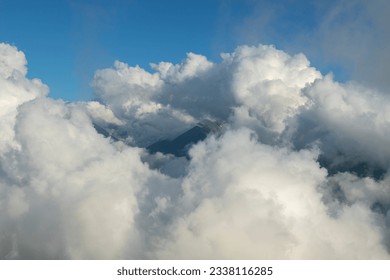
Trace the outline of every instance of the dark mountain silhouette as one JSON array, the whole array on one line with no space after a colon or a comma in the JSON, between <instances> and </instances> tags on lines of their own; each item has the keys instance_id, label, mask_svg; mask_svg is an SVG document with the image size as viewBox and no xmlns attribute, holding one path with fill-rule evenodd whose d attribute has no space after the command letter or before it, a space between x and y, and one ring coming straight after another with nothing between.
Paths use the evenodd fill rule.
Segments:
<instances>
[{"instance_id":1,"label":"dark mountain silhouette","mask_svg":"<svg viewBox=\"0 0 390 280\"><path fill-rule=\"evenodd\" d=\"M172 139L165 139L159 140L150 145L146 147L149 153L153 154L159 152L166 154L171 154L177 157L188 157L188 151L190 147L198 142L203 140L211 133L219 133L222 127L222 123L217 121L203 120L190 129L186 131ZM127 136L126 131L117 126L113 125L107 126L100 125L95 123L94 126L97 132L102 135L110 138L114 141L121 141L127 144L126 140Z\"/></svg>"},{"instance_id":2,"label":"dark mountain silhouette","mask_svg":"<svg viewBox=\"0 0 390 280\"><path fill-rule=\"evenodd\" d=\"M223 124L219 122L214 122L209 120L205 120L200 122L195 126L175 138L170 140L166 139L164 140L160 140L150 145L146 149L151 153L160 152L164 154L171 154L178 157L188 156L188 151L190 147L198 142L203 140L211 133L215 133L219 132Z\"/></svg>"}]
</instances>

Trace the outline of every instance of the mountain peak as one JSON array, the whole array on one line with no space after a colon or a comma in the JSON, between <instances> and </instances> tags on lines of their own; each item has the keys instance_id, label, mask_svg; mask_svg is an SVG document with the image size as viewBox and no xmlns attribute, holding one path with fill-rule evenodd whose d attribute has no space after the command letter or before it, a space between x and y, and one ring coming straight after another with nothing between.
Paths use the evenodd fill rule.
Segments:
<instances>
[{"instance_id":1,"label":"mountain peak","mask_svg":"<svg viewBox=\"0 0 390 280\"><path fill-rule=\"evenodd\" d=\"M148 146L147 149L150 153L160 152L164 154L172 154L178 157L188 156L188 151L191 146L203 140L211 133L218 133L221 129L224 123L217 121L213 121L205 119L195 125L195 126L174 138L175 139L167 140L169 139L160 140Z\"/></svg>"}]
</instances>

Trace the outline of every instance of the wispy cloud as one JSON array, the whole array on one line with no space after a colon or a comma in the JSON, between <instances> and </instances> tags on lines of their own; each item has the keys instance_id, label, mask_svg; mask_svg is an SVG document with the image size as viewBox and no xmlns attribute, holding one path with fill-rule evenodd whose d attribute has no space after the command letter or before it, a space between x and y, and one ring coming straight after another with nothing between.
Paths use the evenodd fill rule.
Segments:
<instances>
[{"instance_id":1,"label":"wispy cloud","mask_svg":"<svg viewBox=\"0 0 390 280\"><path fill-rule=\"evenodd\" d=\"M372 87L375 87L387 92L390 88L386 74L389 66L389 19L388 15L390 7L389 2L380 0L368 1L347 1L341 0L319 1L293 0L291 1L247 1L247 12L239 18L229 17L230 34L234 34L235 44L251 44L266 43L275 44L291 52L304 52L322 68L328 70L338 68L342 70L344 75ZM234 1L224 1L224 5L234 7Z\"/></svg>"}]
</instances>

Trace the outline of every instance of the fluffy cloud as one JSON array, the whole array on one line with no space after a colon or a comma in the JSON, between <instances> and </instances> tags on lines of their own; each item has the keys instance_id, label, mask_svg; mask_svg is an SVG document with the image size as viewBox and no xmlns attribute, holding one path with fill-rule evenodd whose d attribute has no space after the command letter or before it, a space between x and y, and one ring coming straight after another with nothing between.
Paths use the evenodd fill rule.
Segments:
<instances>
[{"instance_id":1,"label":"fluffy cloud","mask_svg":"<svg viewBox=\"0 0 390 280\"><path fill-rule=\"evenodd\" d=\"M79 110L67 107L63 102L44 98L38 98L19 107L15 128L15 141L19 144L18 148L2 155L2 176L0 183L2 194L2 202L3 222L8 226L1 226L1 246L9 249L0 251L2 258L119 258L124 256L125 244L137 243L137 230L134 224L135 215L138 211L136 194L152 173L140 160L140 151L132 148L119 152L104 138L96 132L86 114ZM130 246L136 251L136 245Z\"/></svg>"},{"instance_id":2,"label":"fluffy cloud","mask_svg":"<svg viewBox=\"0 0 390 280\"><path fill-rule=\"evenodd\" d=\"M330 75L322 79L318 80L310 87L304 90L305 94L310 100L310 104L304 108L298 117L298 128L293 139L297 147L304 147L318 141L326 161L333 167L338 168L346 164L350 166L369 162L370 167L386 171L389 165L390 154L387 148L390 135L390 100L388 96L358 85L356 83L342 84L333 81Z\"/></svg>"},{"instance_id":3,"label":"fluffy cloud","mask_svg":"<svg viewBox=\"0 0 390 280\"><path fill-rule=\"evenodd\" d=\"M134 137L136 145L152 142L145 138L156 140L160 137L169 137L205 118L221 120L225 120L232 116L231 122L239 126L249 126L253 129L269 134L280 134L285 128L287 120L297 112L298 108L306 103L307 99L301 91L306 85L321 77L320 73L310 66L308 61L303 54L291 56L271 46L262 46L254 47L242 46L237 48L235 52L230 54L222 54L222 61L219 65L209 62L204 56L188 53L187 57L182 63L175 65L165 62L151 65L155 73L149 73L139 67L130 67L124 63L116 62L113 69L106 69L97 71L93 84L99 100L108 105L116 115L127 120L125 130ZM131 120L137 119L136 124Z\"/></svg>"},{"instance_id":4,"label":"fluffy cloud","mask_svg":"<svg viewBox=\"0 0 390 280\"><path fill-rule=\"evenodd\" d=\"M236 117L241 124L244 113L246 118L245 122L256 122L261 121L263 126L278 133L282 132L285 128L285 123L287 119L295 114L298 108L306 103L307 99L301 93L301 89L313 82L316 78L320 78L321 74L309 65L308 61L302 53L291 57L291 56L270 46L249 47L245 46L236 49L232 55L227 54L223 55L224 63L232 65L233 79L232 87L235 98L239 106L236 106Z\"/></svg>"},{"instance_id":5,"label":"fluffy cloud","mask_svg":"<svg viewBox=\"0 0 390 280\"><path fill-rule=\"evenodd\" d=\"M1 89L0 94L0 129L1 133L0 142L0 152L3 152L16 143L13 143L14 131L13 127L16 114L16 108L21 104L37 97L46 95L48 91L47 86L37 79L29 80L25 77L27 70L26 66L27 62L23 53L19 51L14 47L0 42L0 85Z\"/></svg>"},{"instance_id":6,"label":"fluffy cloud","mask_svg":"<svg viewBox=\"0 0 390 280\"><path fill-rule=\"evenodd\" d=\"M382 236L380 225L375 222L374 215L369 209L356 204L347 208L336 218L329 216L321 194L317 188L326 182L327 171L320 167L316 161L317 153L313 151L306 151L295 152L288 149L279 149L258 143L257 139L247 130L227 132L220 140L212 138L192 149L191 153L193 157L190 164L189 173L183 182L184 193L181 206L185 215L178 218L172 226L173 239L164 246L159 256L166 258L241 258L292 259L367 258L388 258L386 250L381 244Z\"/></svg>"},{"instance_id":7,"label":"fluffy cloud","mask_svg":"<svg viewBox=\"0 0 390 280\"><path fill-rule=\"evenodd\" d=\"M380 93L353 83L341 84L334 81L330 75L323 76L311 66L303 54L290 55L271 46L239 46L233 53L223 54L221 63L212 63L203 56L191 53L179 64L164 62L152 65L152 72L117 61L113 68L98 70L93 81L97 101L69 103L47 97L48 88L38 80L26 79L26 58L14 47L1 43L0 50L0 212L0 259L21 259L211 258L342 259L389 258L390 238L390 205L388 168L390 156L385 146L389 135L389 99ZM177 136L205 118L225 123L220 131L191 147L188 158L159 154L150 154L143 148L158 140ZM375 176L377 168L381 169L380 176Z\"/></svg>"}]
</instances>

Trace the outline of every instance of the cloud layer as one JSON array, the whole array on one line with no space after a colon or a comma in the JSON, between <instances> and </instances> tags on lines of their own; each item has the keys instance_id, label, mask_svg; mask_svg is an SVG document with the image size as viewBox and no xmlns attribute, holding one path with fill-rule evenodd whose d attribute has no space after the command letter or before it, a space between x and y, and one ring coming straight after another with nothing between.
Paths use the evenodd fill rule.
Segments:
<instances>
[{"instance_id":1,"label":"cloud layer","mask_svg":"<svg viewBox=\"0 0 390 280\"><path fill-rule=\"evenodd\" d=\"M152 72L117 61L112 68L98 70L92 83L97 101L67 103L47 97L48 87L38 80L27 80L26 60L23 53L6 44L0 44L0 208L0 259L189 259L238 259L388 259L390 250L390 178L388 174L390 155L387 148L390 131L390 100L382 93L352 82L343 84L334 81L331 75L323 75L312 66L303 54L290 55L271 46L240 46L234 52L221 55L222 61L215 64L203 56L191 53L179 64L164 62L152 65ZM217 120L224 123L221 133L212 135L190 148L188 159L159 154L150 155L144 148L157 140L175 137L204 119Z\"/></svg>"}]
</instances>

